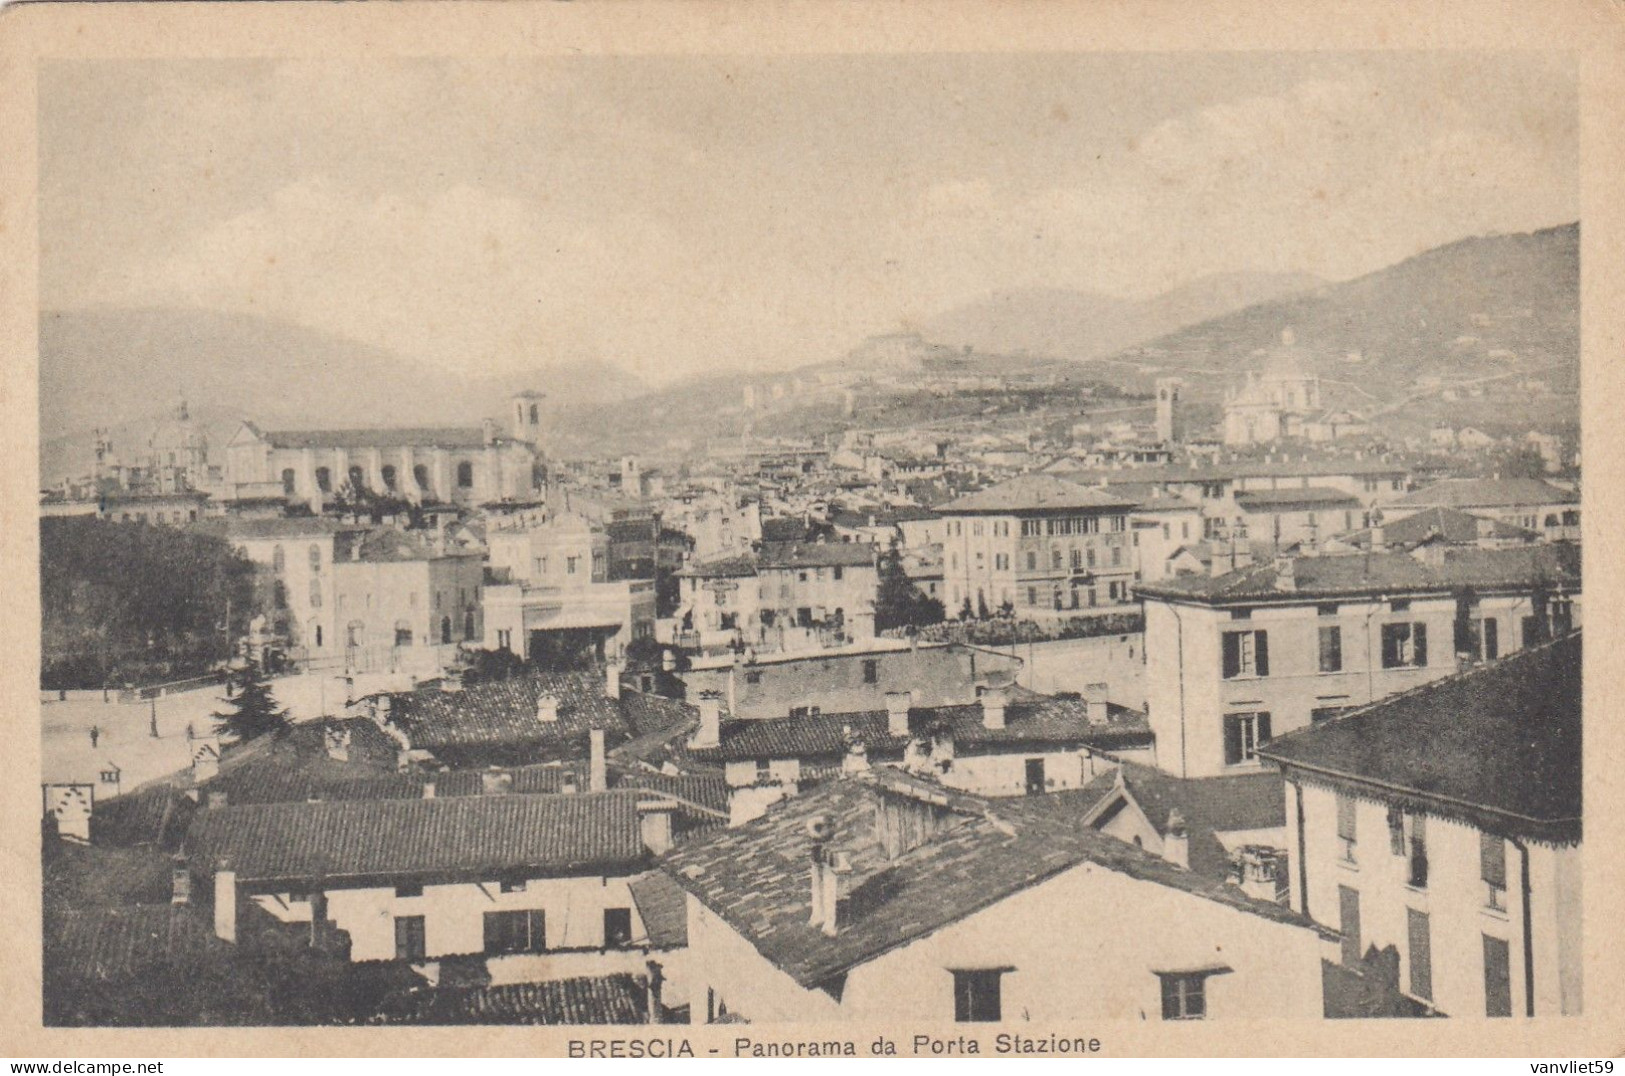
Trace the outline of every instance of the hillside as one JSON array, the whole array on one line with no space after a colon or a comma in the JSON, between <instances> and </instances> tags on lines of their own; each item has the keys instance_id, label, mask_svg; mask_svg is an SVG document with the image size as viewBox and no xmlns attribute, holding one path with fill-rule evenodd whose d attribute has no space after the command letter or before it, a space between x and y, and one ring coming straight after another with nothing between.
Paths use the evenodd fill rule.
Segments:
<instances>
[{"instance_id":1,"label":"hillside","mask_svg":"<svg viewBox=\"0 0 1625 1076\"><path fill-rule=\"evenodd\" d=\"M1579 225L1572 224L1531 233L1468 238L1427 252L1366 276L1265 302L1178 330L1110 357L1141 388L1159 371L1186 372L1193 400L1212 400L1262 362L1262 356L1290 326L1314 371L1326 380L1329 400L1421 421L1437 417L1464 424L1479 418L1514 423L1565 416L1576 422L1579 369ZM1524 378L1544 381L1550 393L1525 394L1532 414L1506 415L1506 395ZM1462 400L1450 408L1437 407L1442 389L1461 389ZM1471 387L1503 395L1493 405L1465 395Z\"/></svg>"},{"instance_id":2,"label":"hillside","mask_svg":"<svg viewBox=\"0 0 1625 1076\"><path fill-rule=\"evenodd\" d=\"M1096 293L1055 289L1029 289L998 292L927 319L921 332L935 342L996 353L1025 353L1073 360L1099 357L1234 310L1320 285L1319 279L1306 275L1237 272L1205 276L1147 300L1131 300Z\"/></svg>"},{"instance_id":3,"label":"hillside","mask_svg":"<svg viewBox=\"0 0 1625 1076\"><path fill-rule=\"evenodd\" d=\"M190 309L166 308L98 308L42 312L40 327L40 422L43 481L59 477L44 465L82 457L89 449L90 431L97 427L122 428L126 441L184 397L195 414L226 420L249 416L264 426L373 426L393 424L477 424L482 417L504 414L506 397L529 387L547 392L551 411L561 412L620 399L643 390L642 382L621 369L586 363L537 363L533 369L512 375L491 376L472 364L466 371L448 371L285 321Z\"/></svg>"}]
</instances>

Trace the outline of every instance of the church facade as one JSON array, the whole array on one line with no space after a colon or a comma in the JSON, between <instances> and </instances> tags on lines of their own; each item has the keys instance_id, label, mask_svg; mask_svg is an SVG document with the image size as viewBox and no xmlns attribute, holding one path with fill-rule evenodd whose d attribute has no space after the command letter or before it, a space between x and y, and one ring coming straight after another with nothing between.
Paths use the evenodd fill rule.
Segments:
<instances>
[{"instance_id":1,"label":"church facade","mask_svg":"<svg viewBox=\"0 0 1625 1076\"><path fill-rule=\"evenodd\" d=\"M1293 332L1290 328L1283 331L1280 345L1269 354L1261 373L1249 372L1244 385L1227 393L1224 405L1223 440L1226 445L1240 446L1307 437L1307 425L1322 411L1320 379L1310 373L1306 354L1296 343Z\"/></svg>"}]
</instances>

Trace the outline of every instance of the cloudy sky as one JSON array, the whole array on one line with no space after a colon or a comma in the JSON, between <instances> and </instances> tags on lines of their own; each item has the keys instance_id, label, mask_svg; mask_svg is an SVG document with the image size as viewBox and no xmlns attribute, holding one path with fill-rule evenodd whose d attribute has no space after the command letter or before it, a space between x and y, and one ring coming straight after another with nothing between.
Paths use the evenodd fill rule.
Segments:
<instances>
[{"instance_id":1,"label":"cloudy sky","mask_svg":"<svg viewBox=\"0 0 1625 1076\"><path fill-rule=\"evenodd\" d=\"M469 62L60 62L40 82L42 303L51 310L101 305L200 307L271 315L435 362L517 371L551 360L614 359L655 382L707 367L826 361L869 333L896 330L990 291L1041 286L1144 297L1214 271L1294 270L1342 280L1471 233L1525 230L1578 219L1577 97L1568 56L1386 53L1347 55L1014 55L536 59Z\"/></svg>"}]
</instances>

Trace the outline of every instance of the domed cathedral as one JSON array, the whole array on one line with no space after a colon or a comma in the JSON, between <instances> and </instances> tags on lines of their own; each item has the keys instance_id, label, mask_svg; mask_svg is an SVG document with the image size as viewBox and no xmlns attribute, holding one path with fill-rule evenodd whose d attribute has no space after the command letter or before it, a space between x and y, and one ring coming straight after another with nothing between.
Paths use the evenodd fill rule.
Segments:
<instances>
[{"instance_id":1,"label":"domed cathedral","mask_svg":"<svg viewBox=\"0 0 1625 1076\"><path fill-rule=\"evenodd\" d=\"M1283 329L1280 345L1269 352L1261 372L1249 371L1245 384L1228 392L1224 404L1224 442L1228 445L1243 445L1273 442L1285 438L1305 437L1305 421L1322 410L1320 380L1311 373L1308 352L1297 345L1293 329Z\"/></svg>"},{"instance_id":2,"label":"domed cathedral","mask_svg":"<svg viewBox=\"0 0 1625 1076\"><path fill-rule=\"evenodd\" d=\"M183 398L176 405L167 419L156 426L148 440L148 474L157 492L174 492L203 489L210 487L208 436L205 431L191 419L187 402Z\"/></svg>"}]
</instances>

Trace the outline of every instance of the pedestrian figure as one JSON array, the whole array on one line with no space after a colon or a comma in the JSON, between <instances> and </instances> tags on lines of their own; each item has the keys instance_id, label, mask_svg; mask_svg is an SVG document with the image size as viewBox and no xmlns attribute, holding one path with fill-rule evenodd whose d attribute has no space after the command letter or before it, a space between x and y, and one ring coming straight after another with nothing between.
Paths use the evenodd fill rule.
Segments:
<instances>
[{"instance_id":1,"label":"pedestrian figure","mask_svg":"<svg viewBox=\"0 0 1625 1076\"><path fill-rule=\"evenodd\" d=\"M195 738L195 730L192 722L188 722L186 726L185 733L187 741L190 742Z\"/></svg>"},{"instance_id":2,"label":"pedestrian figure","mask_svg":"<svg viewBox=\"0 0 1625 1076\"><path fill-rule=\"evenodd\" d=\"M97 747L100 734L100 730L98 726L92 725L89 730L89 737L93 749Z\"/></svg>"}]
</instances>

